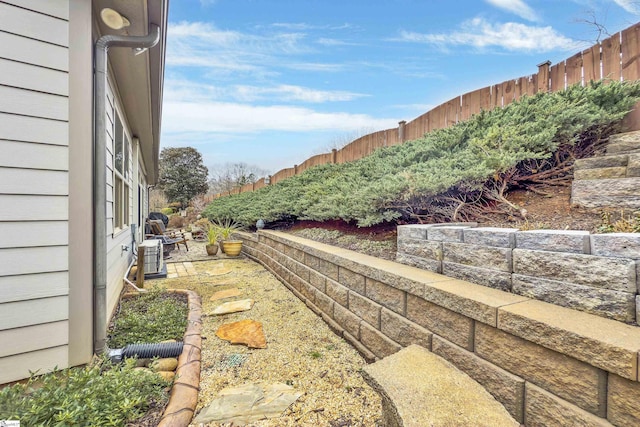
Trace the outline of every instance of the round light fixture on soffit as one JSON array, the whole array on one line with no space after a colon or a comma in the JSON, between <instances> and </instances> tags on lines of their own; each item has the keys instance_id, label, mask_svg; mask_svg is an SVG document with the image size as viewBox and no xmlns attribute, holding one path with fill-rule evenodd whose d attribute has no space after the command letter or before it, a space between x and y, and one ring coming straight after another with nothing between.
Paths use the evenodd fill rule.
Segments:
<instances>
[{"instance_id":1,"label":"round light fixture on soffit","mask_svg":"<svg viewBox=\"0 0 640 427\"><path fill-rule=\"evenodd\" d=\"M110 8L103 8L100 13L101 18L105 25L112 29L117 30L130 26L130 21L125 17L115 10Z\"/></svg>"}]
</instances>

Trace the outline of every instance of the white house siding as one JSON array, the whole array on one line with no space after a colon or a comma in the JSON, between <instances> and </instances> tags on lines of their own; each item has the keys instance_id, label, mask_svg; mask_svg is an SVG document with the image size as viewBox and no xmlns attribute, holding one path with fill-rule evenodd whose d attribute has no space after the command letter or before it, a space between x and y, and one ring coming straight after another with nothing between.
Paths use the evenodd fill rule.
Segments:
<instances>
[{"instance_id":1,"label":"white house siding","mask_svg":"<svg viewBox=\"0 0 640 427\"><path fill-rule=\"evenodd\" d=\"M136 191L133 182L133 147L134 143L127 123L127 119L120 102L111 77L110 76L107 92L107 209L107 316L111 315L117 304L119 295L123 286L123 276L132 258L131 241L131 229L129 225L122 229L116 229L114 214L114 199L115 195L114 184L115 180L114 173L114 139L116 114L119 114L124 130L128 137L130 144L128 145L129 153L128 176L127 180L130 184L129 199L129 210L126 215L128 224L135 223L137 212L134 216L134 200L133 195ZM123 250L124 246L128 250Z\"/></svg>"},{"instance_id":2,"label":"white house siding","mask_svg":"<svg viewBox=\"0 0 640 427\"><path fill-rule=\"evenodd\" d=\"M68 286L68 191L68 146L69 136L68 115L69 103L68 0L0 0L0 207L0 326L0 384L27 377L30 371L44 371L68 365L68 321L69 315Z\"/></svg>"}]
</instances>

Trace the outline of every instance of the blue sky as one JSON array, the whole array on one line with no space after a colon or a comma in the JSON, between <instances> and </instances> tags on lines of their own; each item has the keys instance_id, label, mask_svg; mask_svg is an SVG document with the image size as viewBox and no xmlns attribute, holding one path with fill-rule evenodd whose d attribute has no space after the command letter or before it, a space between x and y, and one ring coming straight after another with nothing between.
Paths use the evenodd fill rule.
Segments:
<instances>
[{"instance_id":1,"label":"blue sky","mask_svg":"<svg viewBox=\"0 0 640 427\"><path fill-rule=\"evenodd\" d=\"M244 162L272 172L304 162L309 156L330 150L333 145L373 131L396 127L399 120L410 120L457 95L503 81L537 72L536 65L549 59L553 64L596 42L598 35L595 26L584 21L597 21L611 34L640 21L640 1L620 0L286 0L172 0L170 4L163 113L162 147L191 146L200 151L211 173L225 163Z\"/></svg>"}]
</instances>

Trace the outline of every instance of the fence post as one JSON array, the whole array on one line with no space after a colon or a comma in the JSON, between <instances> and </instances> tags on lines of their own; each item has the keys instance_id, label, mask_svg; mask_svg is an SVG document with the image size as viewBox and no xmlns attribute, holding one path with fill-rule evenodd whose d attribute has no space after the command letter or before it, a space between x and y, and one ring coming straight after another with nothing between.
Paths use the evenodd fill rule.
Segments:
<instances>
[{"instance_id":1,"label":"fence post","mask_svg":"<svg viewBox=\"0 0 640 427\"><path fill-rule=\"evenodd\" d=\"M296 165L298 164L294 165L294 175L298 175L298 165Z\"/></svg>"},{"instance_id":2,"label":"fence post","mask_svg":"<svg viewBox=\"0 0 640 427\"><path fill-rule=\"evenodd\" d=\"M406 120L405 122L404 120L399 122L398 133L398 138L401 143L404 143L405 141L405 130Z\"/></svg>"},{"instance_id":3,"label":"fence post","mask_svg":"<svg viewBox=\"0 0 640 427\"><path fill-rule=\"evenodd\" d=\"M136 279L136 283L137 287L142 289L144 286L144 277L145 271L144 266L145 250L145 246L138 246L137 263Z\"/></svg>"},{"instance_id":4,"label":"fence post","mask_svg":"<svg viewBox=\"0 0 640 427\"><path fill-rule=\"evenodd\" d=\"M551 61L548 60L538 65L538 69L539 67L537 82L538 86L537 88L537 92L549 92L549 78Z\"/></svg>"},{"instance_id":5,"label":"fence post","mask_svg":"<svg viewBox=\"0 0 640 427\"><path fill-rule=\"evenodd\" d=\"M337 149L333 148L331 153L332 157L331 158L331 163L333 164L337 163Z\"/></svg>"}]
</instances>

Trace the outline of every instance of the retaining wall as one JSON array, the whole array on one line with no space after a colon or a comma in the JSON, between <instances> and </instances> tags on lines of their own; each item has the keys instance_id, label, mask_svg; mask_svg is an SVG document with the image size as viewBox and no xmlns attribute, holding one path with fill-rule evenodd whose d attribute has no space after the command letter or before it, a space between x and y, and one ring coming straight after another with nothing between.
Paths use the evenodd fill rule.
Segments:
<instances>
[{"instance_id":1,"label":"retaining wall","mask_svg":"<svg viewBox=\"0 0 640 427\"><path fill-rule=\"evenodd\" d=\"M396 261L490 287L628 323L637 323L638 317L640 273L640 233L591 234L586 231L562 230L542 230L524 231L508 228L477 228L475 223L451 224L407 225L398 227L398 249Z\"/></svg>"},{"instance_id":2,"label":"retaining wall","mask_svg":"<svg viewBox=\"0 0 640 427\"><path fill-rule=\"evenodd\" d=\"M640 328L597 316L413 267L365 255L277 232L263 230L256 234L238 233L244 241L243 250L245 254L261 263L338 333L352 344L370 361L387 356L410 344L419 344L451 362L482 385L503 404L515 419L528 425L640 426L640 384L638 380L638 359L640 348ZM511 263L499 249L492 264L496 271ZM442 234L461 234L455 229L439 230ZM544 251L523 249L537 254ZM410 231L402 231L404 239Z\"/></svg>"}]
</instances>

